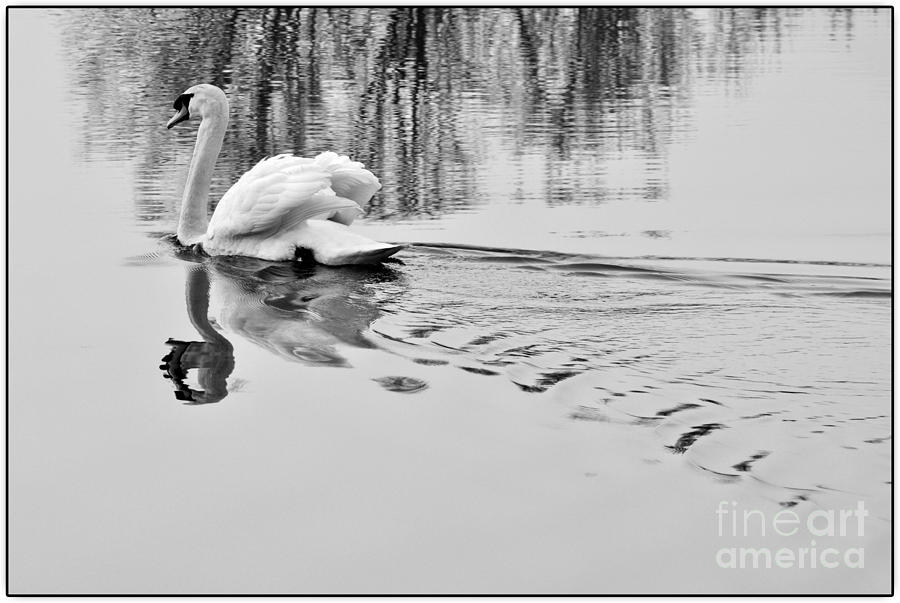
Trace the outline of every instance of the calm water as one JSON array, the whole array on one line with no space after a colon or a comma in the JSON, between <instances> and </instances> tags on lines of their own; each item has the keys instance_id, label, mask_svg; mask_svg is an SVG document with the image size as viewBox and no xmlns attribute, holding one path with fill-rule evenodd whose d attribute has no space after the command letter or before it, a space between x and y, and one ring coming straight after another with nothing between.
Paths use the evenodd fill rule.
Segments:
<instances>
[{"instance_id":1,"label":"calm water","mask_svg":"<svg viewBox=\"0 0 900 603\"><path fill-rule=\"evenodd\" d=\"M580 9L281 9L13 10L10 15L9 279L10 589L17 593L634 592L887 592L891 565L891 268L890 11L865 9ZM175 95L204 80L227 90L232 119L214 179L210 207L244 171L269 153L339 151L364 162L385 184L354 229L375 238L412 244L381 268L332 268L188 255L171 244L196 125L165 130ZM715 513L722 500L766 514L868 508L864 535L816 537L818 547L865 548L864 568L722 569L715 562L722 546L809 547L811 536L719 535Z\"/></svg>"}]
</instances>

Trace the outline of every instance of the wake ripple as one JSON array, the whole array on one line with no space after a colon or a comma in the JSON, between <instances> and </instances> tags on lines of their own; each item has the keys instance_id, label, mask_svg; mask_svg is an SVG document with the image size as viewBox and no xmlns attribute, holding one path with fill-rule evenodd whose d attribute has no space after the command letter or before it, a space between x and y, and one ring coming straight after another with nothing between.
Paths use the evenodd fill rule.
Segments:
<instances>
[{"instance_id":1,"label":"wake ripple","mask_svg":"<svg viewBox=\"0 0 900 603\"><path fill-rule=\"evenodd\" d=\"M493 379L501 378L526 395L544 395L567 406L569 420L602 422L630 429L651 429L658 438L660 459L670 455L721 481L755 484L782 505L813 504L826 493L846 492L875 497L890 479L890 356L890 303L892 295L889 267L874 265L723 260L702 271L689 259L612 258L544 252L450 246L412 246L404 256L404 270L413 286L382 302L383 316L372 324L371 335L378 345L427 365L440 365ZM860 463L873 467L873 472L855 472Z\"/></svg>"}]
</instances>

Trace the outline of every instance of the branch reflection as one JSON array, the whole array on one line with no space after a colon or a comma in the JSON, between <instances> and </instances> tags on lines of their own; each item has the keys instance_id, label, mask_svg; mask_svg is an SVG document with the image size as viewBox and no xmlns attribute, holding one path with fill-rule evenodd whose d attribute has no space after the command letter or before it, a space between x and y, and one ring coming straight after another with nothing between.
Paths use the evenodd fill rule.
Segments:
<instances>
[{"instance_id":1,"label":"branch reflection","mask_svg":"<svg viewBox=\"0 0 900 603\"><path fill-rule=\"evenodd\" d=\"M422 218L445 215L490 202L523 201L553 205L595 205L615 200L660 201L668 199L668 149L694 114L699 87L707 81L722 95L741 94L756 56L780 51L794 8L674 9L618 7L526 8L204 8L65 10L63 33L73 94L84 99L83 156L123 160L122 132L129 132L137 176L136 220L164 225L174 222L184 171L195 141L191 134L173 135L160 125L173 93L196 81L207 81L226 89L231 105L231 124L213 181L211 199L218 199L238 177L263 157L284 151L308 156L329 149L349 154L381 177L384 188L368 206L369 219ZM848 42L855 35L851 12L833 10L834 40ZM619 179L623 160L633 178ZM514 177L495 178L498 169ZM182 60L187 48L194 60Z\"/></svg>"}]
</instances>

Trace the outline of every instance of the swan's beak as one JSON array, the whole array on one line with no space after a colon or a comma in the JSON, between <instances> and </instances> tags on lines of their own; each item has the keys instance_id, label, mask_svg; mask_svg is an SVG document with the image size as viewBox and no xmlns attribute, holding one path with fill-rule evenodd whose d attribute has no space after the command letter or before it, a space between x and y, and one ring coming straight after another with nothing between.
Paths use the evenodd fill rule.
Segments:
<instances>
[{"instance_id":1,"label":"swan's beak","mask_svg":"<svg viewBox=\"0 0 900 603\"><path fill-rule=\"evenodd\" d=\"M185 104L178 110L174 116L170 119L166 125L167 129L171 129L175 125L181 122L189 119L189 113L187 105Z\"/></svg>"}]
</instances>

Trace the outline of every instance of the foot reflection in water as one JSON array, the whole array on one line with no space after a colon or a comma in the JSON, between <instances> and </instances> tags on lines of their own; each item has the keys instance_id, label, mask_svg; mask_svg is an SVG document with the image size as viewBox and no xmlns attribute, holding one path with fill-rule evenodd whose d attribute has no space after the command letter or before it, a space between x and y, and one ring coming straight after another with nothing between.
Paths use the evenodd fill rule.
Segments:
<instances>
[{"instance_id":1,"label":"foot reflection in water","mask_svg":"<svg viewBox=\"0 0 900 603\"><path fill-rule=\"evenodd\" d=\"M310 366L350 367L339 351L340 344L361 348L375 348L374 344L363 335L371 323L381 315L374 299L375 289L370 285L395 281L398 273L387 266L370 266L332 268L291 263L275 263L243 257L212 258L178 254L195 265L188 270L186 282L186 302L189 319L204 341L184 341L172 338L166 342L171 348L160 367L175 386L175 397L189 404L206 404L220 401L228 395L227 381L235 366L233 346L223 333L236 334L281 357ZM186 381L190 369L196 369L200 390L190 387Z\"/></svg>"}]
</instances>

